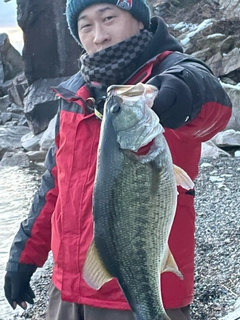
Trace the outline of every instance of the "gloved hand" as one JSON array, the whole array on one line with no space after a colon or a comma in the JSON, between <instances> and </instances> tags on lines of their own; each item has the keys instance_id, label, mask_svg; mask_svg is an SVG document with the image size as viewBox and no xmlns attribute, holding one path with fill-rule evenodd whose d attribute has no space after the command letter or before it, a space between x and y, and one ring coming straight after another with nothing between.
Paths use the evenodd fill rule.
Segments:
<instances>
[{"instance_id":1,"label":"gloved hand","mask_svg":"<svg viewBox=\"0 0 240 320\"><path fill-rule=\"evenodd\" d=\"M159 92L155 99L154 104L152 108L158 116L162 125L167 128L175 129L185 124L189 119L192 113L192 94L190 89L180 76L176 76L171 74L161 74L150 79L147 83L153 85L158 88Z\"/></svg>"},{"instance_id":2,"label":"gloved hand","mask_svg":"<svg viewBox=\"0 0 240 320\"><path fill-rule=\"evenodd\" d=\"M24 309L28 308L26 302L32 304L34 303L33 298L35 298L35 295L33 291L30 286L30 280L33 273L35 272L36 268L35 266L27 265L27 266L26 270L22 271L7 271L6 275L5 276L5 282L4 287L5 295L9 303L13 309L15 309L17 305L18 305Z\"/></svg>"}]
</instances>

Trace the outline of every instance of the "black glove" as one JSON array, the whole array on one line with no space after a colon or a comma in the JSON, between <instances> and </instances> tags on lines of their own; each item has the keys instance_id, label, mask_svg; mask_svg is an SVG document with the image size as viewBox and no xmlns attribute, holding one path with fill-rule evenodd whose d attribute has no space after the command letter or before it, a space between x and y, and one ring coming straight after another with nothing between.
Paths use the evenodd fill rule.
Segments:
<instances>
[{"instance_id":1,"label":"black glove","mask_svg":"<svg viewBox=\"0 0 240 320\"><path fill-rule=\"evenodd\" d=\"M158 88L159 92L154 102L153 109L158 116L162 125L167 128L175 129L185 124L189 119L191 115L192 111L192 95L190 89L185 82L181 78L174 75L168 74L164 74L153 77L146 83L153 85Z\"/></svg>"},{"instance_id":2,"label":"black glove","mask_svg":"<svg viewBox=\"0 0 240 320\"><path fill-rule=\"evenodd\" d=\"M26 302L32 304L34 303L33 298L35 298L35 295L33 291L30 286L30 280L32 276L36 269L36 266L26 265L26 270L22 271L7 271L6 275L5 276L5 282L4 287L5 295L9 303L13 309L15 309L17 305L17 304L24 309L27 307Z\"/></svg>"}]
</instances>

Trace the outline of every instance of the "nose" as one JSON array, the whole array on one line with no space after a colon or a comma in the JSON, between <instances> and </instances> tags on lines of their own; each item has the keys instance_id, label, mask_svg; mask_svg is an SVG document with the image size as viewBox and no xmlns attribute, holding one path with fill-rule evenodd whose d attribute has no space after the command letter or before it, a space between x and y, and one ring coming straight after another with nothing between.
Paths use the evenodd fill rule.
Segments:
<instances>
[{"instance_id":1,"label":"nose","mask_svg":"<svg viewBox=\"0 0 240 320\"><path fill-rule=\"evenodd\" d=\"M100 25L96 25L95 29L94 42L96 45L100 45L108 42L110 39L109 33L106 31L104 27L99 24Z\"/></svg>"}]
</instances>

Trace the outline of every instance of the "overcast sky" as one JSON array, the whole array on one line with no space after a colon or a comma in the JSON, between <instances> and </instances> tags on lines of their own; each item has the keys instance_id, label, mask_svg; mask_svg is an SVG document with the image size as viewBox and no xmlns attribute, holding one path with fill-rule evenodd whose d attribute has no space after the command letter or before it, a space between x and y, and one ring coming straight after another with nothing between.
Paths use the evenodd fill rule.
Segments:
<instances>
[{"instance_id":1,"label":"overcast sky","mask_svg":"<svg viewBox=\"0 0 240 320\"><path fill-rule=\"evenodd\" d=\"M21 53L22 47L23 46L22 33L21 29L17 26L17 21L16 0L11 0L7 2L4 2L4 0L0 0L0 33L7 33L10 39L11 44Z\"/></svg>"},{"instance_id":2,"label":"overcast sky","mask_svg":"<svg viewBox=\"0 0 240 320\"><path fill-rule=\"evenodd\" d=\"M16 1L14 0L12 0L8 2L4 2L4 0L0 0L0 26L1 28L6 27L12 27L17 25L16 18Z\"/></svg>"}]
</instances>

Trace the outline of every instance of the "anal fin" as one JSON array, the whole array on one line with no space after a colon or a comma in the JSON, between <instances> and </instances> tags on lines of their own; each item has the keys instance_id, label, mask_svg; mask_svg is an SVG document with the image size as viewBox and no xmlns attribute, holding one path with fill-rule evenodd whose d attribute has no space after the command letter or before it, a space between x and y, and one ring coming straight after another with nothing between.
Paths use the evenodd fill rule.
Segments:
<instances>
[{"instance_id":1,"label":"anal fin","mask_svg":"<svg viewBox=\"0 0 240 320\"><path fill-rule=\"evenodd\" d=\"M167 246L167 250L165 252L165 258L163 260L162 268L161 273L168 272L172 272L177 275L180 279L183 279L183 276L181 272L180 272L176 262L169 248Z\"/></svg>"},{"instance_id":2,"label":"anal fin","mask_svg":"<svg viewBox=\"0 0 240 320\"><path fill-rule=\"evenodd\" d=\"M113 278L110 274L106 269L98 253L95 244L93 239L93 241L88 250L85 262L83 268L83 277L86 283L91 287L96 290L100 289L105 283L109 281Z\"/></svg>"}]
</instances>

